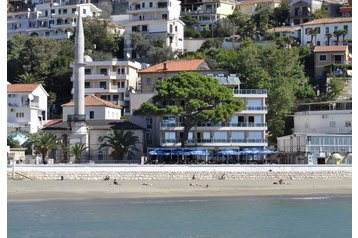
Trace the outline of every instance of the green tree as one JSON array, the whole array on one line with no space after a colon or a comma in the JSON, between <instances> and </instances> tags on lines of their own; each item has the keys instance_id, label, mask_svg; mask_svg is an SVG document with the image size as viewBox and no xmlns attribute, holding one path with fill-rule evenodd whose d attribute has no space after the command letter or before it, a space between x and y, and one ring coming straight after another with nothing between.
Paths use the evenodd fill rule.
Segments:
<instances>
[{"instance_id":1,"label":"green tree","mask_svg":"<svg viewBox=\"0 0 358 238\"><path fill-rule=\"evenodd\" d=\"M337 30L333 32L333 34L336 38L336 45L339 45L339 40L340 36L341 36L347 31L343 30Z\"/></svg>"},{"instance_id":2,"label":"green tree","mask_svg":"<svg viewBox=\"0 0 358 238\"><path fill-rule=\"evenodd\" d=\"M313 19L317 19L328 18L329 17L328 10L324 8L319 9L315 10L313 14L312 13L312 17Z\"/></svg>"},{"instance_id":3,"label":"green tree","mask_svg":"<svg viewBox=\"0 0 358 238\"><path fill-rule=\"evenodd\" d=\"M193 38L198 38L202 35L201 34L200 32L195 30L191 28L186 28L184 31L184 36L190 38L190 37Z\"/></svg>"},{"instance_id":4,"label":"green tree","mask_svg":"<svg viewBox=\"0 0 358 238\"><path fill-rule=\"evenodd\" d=\"M311 36L311 45L316 45L316 39L318 32L319 31L315 28L310 28L309 27L308 32L307 34ZM315 42L313 44L313 38L315 38Z\"/></svg>"},{"instance_id":5,"label":"green tree","mask_svg":"<svg viewBox=\"0 0 358 238\"><path fill-rule=\"evenodd\" d=\"M199 23L198 19L193 17L189 15L183 15L185 16L181 16L180 19L182 21L185 23L185 27L192 28L198 25Z\"/></svg>"},{"instance_id":6,"label":"green tree","mask_svg":"<svg viewBox=\"0 0 358 238\"><path fill-rule=\"evenodd\" d=\"M116 36L109 31L110 27L110 20L104 19L95 18L91 18L87 17L88 18L84 18L83 25L84 29L85 41L85 49L101 51L113 53L113 49L116 41Z\"/></svg>"},{"instance_id":7,"label":"green tree","mask_svg":"<svg viewBox=\"0 0 358 238\"><path fill-rule=\"evenodd\" d=\"M107 147L111 148L112 152L111 153L113 157L119 160L121 160L128 154L133 154L138 151L139 151L135 146L139 141L138 137L134 135L134 131L114 130L109 134L102 138L106 141L100 145L99 149L106 147Z\"/></svg>"},{"instance_id":8,"label":"green tree","mask_svg":"<svg viewBox=\"0 0 358 238\"><path fill-rule=\"evenodd\" d=\"M325 93L321 94L319 100L322 101L333 101L338 99L342 94L344 90L345 85L348 78L342 77L333 77L327 82L326 91Z\"/></svg>"},{"instance_id":9,"label":"green tree","mask_svg":"<svg viewBox=\"0 0 358 238\"><path fill-rule=\"evenodd\" d=\"M134 112L135 115L174 115L182 118L183 127L184 127L183 135L181 138L181 146L185 148L188 138L188 134L191 128L200 122L211 122L215 123L222 122L226 122L234 113L244 109L244 104L240 99L234 98L232 90L224 86L219 84L218 80L214 78L191 72L185 72L177 75L162 82L159 82L156 88L158 93L153 98L153 103L147 102L143 103L139 109Z\"/></svg>"},{"instance_id":10,"label":"green tree","mask_svg":"<svg viewBox=\"0 0 358 238\"><path fill-rule=\"evenodd\" d=\"M17 77L16 83L25 84L42 84L44 87L44 80L41 78L31 73L25 72L25 73L18 76Z\"/></svg>"},{"instance_id":11,"label":"green tree","mask_svg":"<svg viewBox=\"0 0 358 238\"><path fill-rule=\"evenodd\" d=\"M41 132L33 134L29 139L29 143L32 144L36 154L40 154L42 157L43 164L47 164L48 158L47 159L48 153L48 152L57 147L57 140L55 135L49 132L47 132L41 131Z\"/></svg>"},{"instance_id":12,"label":"green tree","mask_svg":"<svg viewBox=\"0 0 358 238\"><path fill-rule=\"evenodd\" d=\"M11 134L7 135L7 146L10 146L10 148L21 148L20 142L19 141L15 139L16 134L14 133L9 133Z\"/></svg>"},{"instance_id":13,"label":"green tree","mask_svg":"<svg viewBox=\"0 0 358 238\"><path fill-rule=\"evenodd\" d=\"M211 48L215 48L217 49L222 48L223 42L222 40L218 39L209 39L205 41L198 50L200 52L202 52L206 50Z\"/></svg>"},{"instance_id":14,"label":"green tree","mask_svg":"<svg viewBox=\"0 0 358 238\"><path fill-rule=\"evenodd\" d=\"M74 156L75 157L75 161L78 163L80 162L83 155L87 150L89 148L84 145L86 144L76 143L72 145L71 144L70 150L70 154Z\"/></svg>"},{"instance_id":15,"label":"green tree","mask_svg":"<svg viewBox=\"0 0 358 238\"><path fill-rule=\"evenodd\" d=\"M289 19L290 13L289 9L290 7L289 0L282 0L279 7L273 9L272 23L274 27L286 25L290 24L289 23Z\"/></svg>"},{"instance_id":16,"label":"green tree","mask_svg":"<svg viewBox=\"0 0 358 238\"><path fill-rule=\"evenodd\" d=\"M325 34L325 36L327 39L327 44L329 47L330 43L330 39L334 36L332 34L328 32L328 33Z\"/></svg>"}]
</instances>

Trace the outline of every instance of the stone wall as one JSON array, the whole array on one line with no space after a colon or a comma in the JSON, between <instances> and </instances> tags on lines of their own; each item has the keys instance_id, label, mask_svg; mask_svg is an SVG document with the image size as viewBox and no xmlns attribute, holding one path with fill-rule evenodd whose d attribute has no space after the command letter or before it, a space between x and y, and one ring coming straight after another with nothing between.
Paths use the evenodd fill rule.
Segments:
<instances>
[{"instance_id":1,"label":"stone wall","mask_svg":"<svg viewBox=\"0 0 358 238\"><path fill-rule=\"evenodd\" d=\"M15 179L52 180L56 180L61 179L61 175L65 179L94 180L101 180L108 175L111 179L115 178L118 180L190 180L194 179L201 180L216 180L220 179L245 180L300 179L316 179L339 178L352 178L352 166L270 166L200 166L119 166L113 165L109 166L73 165L48 166L43 165L31 166L23 165L25 166L16 166L15 171ZM9 166L7 172L8 178L12 178L12 168Z\"/></svg>"}]
</instances>

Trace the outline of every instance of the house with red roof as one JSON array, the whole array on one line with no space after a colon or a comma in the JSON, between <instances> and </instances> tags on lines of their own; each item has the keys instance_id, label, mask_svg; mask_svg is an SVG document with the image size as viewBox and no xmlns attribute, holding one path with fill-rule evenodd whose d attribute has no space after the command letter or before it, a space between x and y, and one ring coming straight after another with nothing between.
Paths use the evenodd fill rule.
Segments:
<instances>
[{"instance_id":1,"label":"house with red roof","mask_svg":"<svg viewBox=\"0 0 358 238\"><path fill-rule=\"evenodd\" d=\"M328 18L316 19L312 21L307 22L302 25L301 39L302 45L307 45L309 44L317 46L340 45L346 45L351 46L352 38L352 17L342 17L338 18ZM315 30L315 34L312 34L312 30Z\"/></svg>"},{"instance_id":2,"label":"house with red roof","mask_svg":"<svg viewBox=\"0 0 358 238\"><path fill-rule=\"evenodd\" d=\"M331 74L334 70L334 65L339 65L350 64L349 57L349 53L348 46L316 46L314 49L314 66L315 78L318 79L326 79L327 75Z\"/></svg>"},{"instance_id":3,"label":"house with red roof","mask_svg":"<svg viewBox=\"0 0 358 238\"><path fill-rule=\"evenodd\" d=\"M141 80L141 92L144 93L155 92L156 81L162 81L170 77L175 75L180 72L198 72L211 73L213 72L208 65L203 59L192 59L188 60L186 59L184 60L176 60L168 61L151 66L145 69L140 70L139 73Z\"/></svg>"},{"instance_id":4,"label":"house with red roof","mask_svg":"<svg viewBox=\"0 0 358 238\"><path fill-rule=\"evenodd\" d=\"M87 96L86 96L84 101L85 105L85 112L86 120L120 120L121 114L121 106L115 104L109 101L104 100L94 95L89 95ZM73 115L74 113L74 103L75 102L71 101L67 103L62 105L63 111L63 121L67 121L68 115Z\"/></svg>"},{"instance_id":5,"label":"house with red roof","mask_svg":"<svg viewBox=\"0 0 358 238\"><path fill-rule=\"evenodd\" d=\"M21 130L26 131L30 133L36 133L43 127L47 120L47 100L48 94L41 84L7 84L7 126L8 132L13 131L17 131Z\"/></svg>"}]
</instances>

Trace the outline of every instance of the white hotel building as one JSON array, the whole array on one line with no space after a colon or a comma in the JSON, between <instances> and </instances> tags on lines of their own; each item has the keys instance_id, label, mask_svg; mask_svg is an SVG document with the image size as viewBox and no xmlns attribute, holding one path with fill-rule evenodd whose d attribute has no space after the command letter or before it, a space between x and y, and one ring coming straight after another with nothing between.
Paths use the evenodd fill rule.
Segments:
<instances>
[{"instance_id":1,"label":"white hotel building","mask_svg":"<svg viewBox=\"0 0 358 238\"><path fill-rule=\"evenodd\" d=\"M172 50L182 52L184 44L184 23L179 19L180 15L180 1L176 0L128 0L129 7L126 13L130 15L129 22L125 26L125 51L133 58L135 58L132 52L130 34L133 32L140 32L149 36L149 38L156 39L161 39L165 41L165 45L172 48Z\"/></svg>"},{"instance_id":2,"label":"white hotel building","mask_svg":"<svg viewBox=\"0 0 358 238\"><path fill-rule=\"evenodd\" d=\"M289 155L297 155L302 152L306 158L306 163L318 163L333 153L339 153L343 156L352 151L352 100L341 100L339 101L322 102L299 104L294 115L294 125L293 134L281 137L277 139L277 150L282 153ZM312 161L307 161L308 156ZM292 162L297 163L297 161Z\"/></svg>"},{"instance_id":3,"label":"white hotel building","mask_svg":"<svg viewBox=\"0 0 358 238\"><path fill-rule=\"evenodd\" d=\"M137 91L140 81L137 71L141 69L142 65L135 61L119 61L115 60L109 61L93 61L89 56L85 56L85 95L94 95L100 98L118 105L122 107L122 115L129 115L129 94ZM74 79L71 76L71 81Z\"/></svg>"},{"instance_id":4,"label":"white hotel building","mask_svg":"<svg viewBox=\"0 0 358 238\"><path fill-rule=\"evenodd\" d=\"M80 11L82 17L93 17L98 16L102 11L99 9L88 0L86 0L86 3L78 4L70 4L72 5L65 4L51 3L37 4L34 10L35 11L8 13L7 16L7 38L10 39L16 34L22 33L33 36L50 37L54 39L66 39L73 35L77 17L76 12Z\"/></svg>"},{"instance_id":5,"label":"white hotel building","mask_svg":"<svg viewBox=\"0 0 358 238\"><path fill-rule=\"evenodd\" d=\"M235 75L209 75L208 76L217 78L220 83L228 87L232 88L234 96L241 99L245 104L246 108L242 111L235 114L230 120L225 123L216 124L209 122L203 122L199 123L190 130L188 140L187 146L191 147L195 147L203 149L214 150L226 148L238 149L251 148L263 149L268 146L266 136L267 126L266 119L267 109L266 104L267 90L261 89L240 89L240 83L239 78ZM182 132L184 128L180 122L180 118L163 116L160 125L160 145L163 147L180 147L180 140Z\"/></svg>"}]
</instances>

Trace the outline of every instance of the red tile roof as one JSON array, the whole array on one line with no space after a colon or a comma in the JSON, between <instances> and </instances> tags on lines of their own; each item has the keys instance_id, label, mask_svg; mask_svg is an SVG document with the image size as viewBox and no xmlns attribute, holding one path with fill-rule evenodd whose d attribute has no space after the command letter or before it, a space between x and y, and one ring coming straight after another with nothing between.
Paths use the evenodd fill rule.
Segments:
<instances>
[{"instance_id":1,"label":"red tile roof","mask_svg":"<svg viewBox=\"0 0 358 238\"><path fill-rule=\"evenodd\" d=\"M327 24L332 23L337 23L352 22L352 17L343 17L339 18L326 18L316 19L312 21L307 22L301 25L305 26L308 25Z\"/></svg>"},{"instance_id":2,"label":"red tile roof","mask_svg":"<svg viewBox=\"0 0 358 238\"><path fill-rule=\"evenodd\" d=\"M88 95L90 96L86 96L84 102L86 107L87 106L104 106L112 108L120 109L121 107L113 103L102 99L97 97L94 95ZM62 105L63 106L74 106L74 102L72 101L71 101L67 103Z\"/></svg>"},{"instance_id":3,"label":"red tile roof","mask_svg":"<svg viewBox=\"0 0 358 238\"><path fill-rule=\"evenodd\" d=\"M7 87L7 92L15 93L26 92L33 92L36 88L40 86L40 84L8 84Z\"/></svg>"},{"instance_id":4,"label":"red tile roof","mask_svg":"<svg viewBox=\"0 0 358 238\"><path fill-rule=\"evenodd\" d=\"M199 66L204 62L206 62L202 59L194 59L190 60L182 60L168 61L158 64L152 66L145 69L139 71L139 73L148 73L167 72L171 72L186 71L190 71L198 69ZM164 67L166 63L166 70L164 70Z\"/></svg>"},{"instance_id":5,"label":"red tile roof","mask_svg":"<svg viewBox=\"0 0 358 238\"><path fill-rule=\"evenodd\" d=\"M348 48L348 46L316 46L314 50L315 54L317 52L345 52Z\"/></svg>"},{"instance_id":6,"label":"red tile roof","mask_svg":"<svg viewBox=\"0 0 358 238\"><path fill-rule=\"evenodd\" d=\"M44 127L46 127L57 124L58 123L62 122L62 119L49 119L51 120L47 120L47 121L44 125Z\"/></svg>"}]
</instances>

